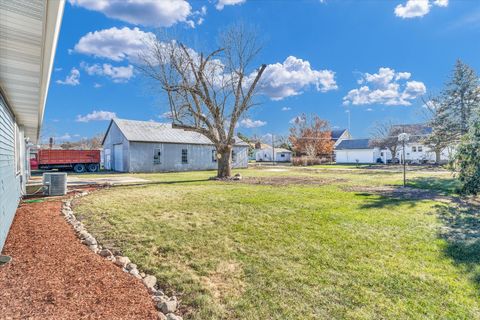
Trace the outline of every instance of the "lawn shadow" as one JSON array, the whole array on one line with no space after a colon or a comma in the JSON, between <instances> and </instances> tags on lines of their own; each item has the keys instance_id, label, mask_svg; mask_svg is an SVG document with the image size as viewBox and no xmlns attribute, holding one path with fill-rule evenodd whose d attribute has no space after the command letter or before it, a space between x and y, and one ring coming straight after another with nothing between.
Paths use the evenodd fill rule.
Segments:
<instances>
[{"instance_id":1,"label":"lawn shadow","mask_svg":"<svg viewBox=\"0 0 480 320\"><path fill-rule=\"evenodd\" d=\"M396 186L365 187L364 187L357 186L355 187L351 187L343 188L347 191L355 191L357 195L365 198L364 203L359 207L363 209L382 208L402 204L406 204L413 208L419 201L434 200L438 200L440 201L445 200L445 197L435 191L408 187ZM374 195L377 197L372 197Z\"/></svg>"},{"instance_id":2,"label":"lawn shadow","mask_svg":"<svg viewBox=\"0 0 480 320\"><path fill-rule=\"evenodd\" d=\"M444 254L448 257L452 259L455 264L467 272L477 288L480 290L480 204L467 199L456 198L450 204L437 206L437 212L440 220L442 221L443 225L439 232L439 237L445 240L448 243L444 250Z\"/></svg>"},{"instance_id":3,"label":"lawn shadow","mask_svg":"<svg viewBox=\"0 0 480 320\"><path fill-rule=\"evenodd\" d=\"M447 179L448 178L426 177L418 177L408 180L408 185L414 188L433 190L444 195L451 195L456 194L456 191L459 186L458 180L453 178Z\"/></svg>"}]
</instances>

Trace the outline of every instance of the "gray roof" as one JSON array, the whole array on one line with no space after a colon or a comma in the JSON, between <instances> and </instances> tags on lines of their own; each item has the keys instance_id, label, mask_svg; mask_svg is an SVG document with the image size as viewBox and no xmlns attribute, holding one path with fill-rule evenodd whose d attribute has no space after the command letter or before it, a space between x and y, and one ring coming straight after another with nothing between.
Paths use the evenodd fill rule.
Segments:
<instances>
[{"instance_id":1,"label":"gray roof","mask_svg":"<svg viewBox=\"0 0 480 320\"><path fill-rule=\"evenodd\" d=\"M332 130L331 132L331 136L332 140L336 140L335 141L339 139L347 130L348 129L335 129L337 130Z\"/></svg>"},{"instance_id":2,"label":"gray roof","mask_svg":"<svg viewBox=\"0 0 480 320\"><path fill-rule=\"evenodd\" d=\"M212 145L212 142L208 138L201 134L196 132L183 130L184 129L172 128L171 123L161 123L150 121L142 121L119 119L116 118L111 121L107 134L113 121L116 124L127 140L131 141L140 142L174 143L185 144L199 144ZM249 145L237 137L235 137L235 146L247 146Z\"/></svg>"},{"instance_id":3,"label":"gray roof","mask_svg":"<svg viewBox=\"0 0 480 320\"><path fill-rule=\"evenodd\" d=\"M370 146L370 140L368 139L347 139L349 140L345 140L341 141L339 145L335 148L336 150L357 149L372 149L374 148Z\"/></svg>"}]
</instances>

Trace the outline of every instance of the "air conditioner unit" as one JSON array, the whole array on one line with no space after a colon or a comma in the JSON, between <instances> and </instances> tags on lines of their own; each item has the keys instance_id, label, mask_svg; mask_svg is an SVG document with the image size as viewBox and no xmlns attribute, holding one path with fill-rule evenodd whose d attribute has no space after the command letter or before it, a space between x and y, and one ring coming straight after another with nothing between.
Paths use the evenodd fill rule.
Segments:
<instances>
[{"instance_id":1,"label":"air conditioner unit","mask_svg":"<svg viewBox=\"0 0 480 320\"><path fill-rule=\"evenodd\" d=\"M50 196L59 196L67 194L67 173L44 173L43 178L44 194Z\"/></svg>"}]
</instances>

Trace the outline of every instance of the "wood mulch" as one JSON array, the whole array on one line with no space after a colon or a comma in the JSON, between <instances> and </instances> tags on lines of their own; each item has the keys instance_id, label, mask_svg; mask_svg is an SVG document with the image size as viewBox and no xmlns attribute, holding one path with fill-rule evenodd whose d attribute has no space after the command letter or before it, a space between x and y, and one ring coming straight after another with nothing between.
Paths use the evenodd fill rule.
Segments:
<instances>
[{"instance_id":1,"label":"wood mulch","mask_svg":"<svg viewBox=\"0 0 480 320\"><path fill-rule=\"evenodd\" d=\"M3 254L12 256L13 260L8 264L0 267L0 319L158 319L154 303L141 281L127 274L110 262L91 251L78 240L73 230L61 214L61 198L56 200L37 203L22 203L18 210L3 250Z\"/></svg>"}]
</instances>

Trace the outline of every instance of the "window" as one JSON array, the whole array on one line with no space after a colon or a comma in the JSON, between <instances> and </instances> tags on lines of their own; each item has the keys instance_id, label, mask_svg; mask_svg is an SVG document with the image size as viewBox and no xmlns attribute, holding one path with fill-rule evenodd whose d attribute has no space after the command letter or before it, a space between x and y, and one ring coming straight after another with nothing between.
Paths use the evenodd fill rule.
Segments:
<instances>
[{"instance_id":1,"label":"window","mask_svg":"<svg viewBox=\"0 0 480 320\"><path fill-rule=\"evenodd\" d=\"M182 164L188 164L188 150L186 149L182 149L181 160L182 160Z\"/></svg>"},{"instance_id":2,"label":"window","mask_svg":"<svg viewBox=\"0 0 480 320\"><path fill-rule=\"evenodd\" d=\"M233 149L232 151L232 161L233 163L236 162L236 153Z\"/></svg>"},{"instance_id":3,"label":"window","mask_svg":"<svg viewBox=\"0 0 480 320\"><path fill-rule=\"evenodd\" d=\"M216 150L212 150L212 162L217 162L217 154Z\"/></svg>"},{"instance_id":4,"label":"window","mask_svg":"<svg viewBox=\"0 0 480 320\"><path fill-rule=\"evenodd\" d=\"M159 148L155 148L154 151L153 163L156 164L161 164L161 149Z\"/></svg>"},{"instance_id":5,"label":"window","mask_svg":"<svg viewBox=\"0 0 480 320\"><path fill-rule=\"evenodd\" d=\"M281 156L283 159L285 156L285 154L282 153Z\"/></svg>"},{"instance_id":6,"label":"window","mask_svg":"<svg viewBox=\"0 0 480 320\"><path fill-rule=\"evenodd\" d=\"M413 146L412 148L412 152L416 152L417 150L416 146Z\"/></svg>"},{"instance_id":7,"label":"window","mask_svg":"<svg viewBox=\"0 0 480 320\"><path fill-rule=\"evenodd\" d=\"M381 157L385 156L384 155L384 152L381 152Z\"/></svg>"},{"instance_id":8,"label":"window","mask_svg":"<svg viewBox=\"0 0 480 320\"><path fill-rule=\"evenodd\" d=\"M418 152L422 152L423 151L423 147L422 146L418 146Z\"/></svg>"}]
</instances>

